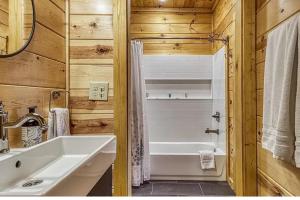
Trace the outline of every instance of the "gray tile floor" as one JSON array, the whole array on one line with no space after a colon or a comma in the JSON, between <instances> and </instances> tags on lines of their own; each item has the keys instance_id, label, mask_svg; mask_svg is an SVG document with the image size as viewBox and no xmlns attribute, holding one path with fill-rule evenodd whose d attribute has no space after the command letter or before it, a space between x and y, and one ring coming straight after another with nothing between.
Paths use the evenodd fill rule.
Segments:
<instances>
[{"instance_id":1,"label":"gray tile floor","mask_svg":"<svg viewBox=\"0 0 300 200\"><path fill-rule=\"evenodd\" d=\"M235 196L234 192L231 189L227 182L207 182L187 181L151 181L138 188L134 187L133 190L133 196Z\"/></svg>"}]
</instances>

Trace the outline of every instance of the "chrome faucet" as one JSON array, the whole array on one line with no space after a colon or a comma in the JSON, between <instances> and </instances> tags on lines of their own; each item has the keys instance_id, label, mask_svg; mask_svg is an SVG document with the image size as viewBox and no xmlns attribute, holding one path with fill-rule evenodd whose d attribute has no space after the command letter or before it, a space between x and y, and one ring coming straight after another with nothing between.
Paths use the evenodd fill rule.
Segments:
<instances>
[{"instance_id":1,"label":"chrome faucet","mask_svg":"<svg viewBox=\"0 0 300 200\"><path fill-rule=\"evenodd\" d=\"M220 134L220 133L219 129L213 130L209 129L208 127L205 132L205 133L209 134L210 133L214 133L218 135Z\"/></svg>"},{"instance_id":2,"label":"chrome faucet","mask_svg":"<svg viewBox=\"0 0 300 200\"><path fill-rule=\"evenodd\" d=\"M32 120L36 121L42 130L42 131L46 131L48 128L46 120L43 117L36 113L32 112L30 112L14 122L8 122L8 113L4 111L4 106L2 102L0 100L0 154L8 153L10 151L8 137L8 130L6 129L14 128L18 128L25 124L27 122ZM35 109L37 107L30 107L29 110L31 111Z\"/></svg>"}]
</instances>

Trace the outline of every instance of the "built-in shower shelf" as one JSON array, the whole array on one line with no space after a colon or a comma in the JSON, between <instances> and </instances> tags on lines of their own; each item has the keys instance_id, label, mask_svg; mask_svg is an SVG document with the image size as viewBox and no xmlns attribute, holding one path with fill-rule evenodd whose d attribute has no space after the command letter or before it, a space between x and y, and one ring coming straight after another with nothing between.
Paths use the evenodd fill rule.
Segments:
<instances>
[{"instance_id":1,"label":"built-in shower shelf","mask_svg":"<svg viewBox=\"0 0 300 200\"><path fill-rule=\"evenodd\" d=\"M211 82L212 80L213 79L205 78L172 78L163 78L165 79L159 78L145 78L145 82L147 83L151 83L167 84L173 83L178 84L206 84Z\"/></svg>"},{"instance_id":2,"label":"built-in shower shelf","mask_svg":"<svg viewBox=\"0 0 300 200\"><path fill-rule=\"evenodd\" d=\"M150 100L210 100L213 98L211 97L201 97L185 98L172 98L156 97L148 97L145 99Z\"/></svg>"}]
</instances>

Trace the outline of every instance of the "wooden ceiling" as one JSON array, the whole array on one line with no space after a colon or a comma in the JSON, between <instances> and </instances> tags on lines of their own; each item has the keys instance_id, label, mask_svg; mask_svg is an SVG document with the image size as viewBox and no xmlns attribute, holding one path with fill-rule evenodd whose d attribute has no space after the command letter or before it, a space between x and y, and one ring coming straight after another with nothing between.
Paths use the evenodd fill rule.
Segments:
<instances>
[{"instance_id":1,"label":"wooden ceiling","mask_svg":"<svg viewBox=\"0 0 300 200\"><path fill-rule=\"evenodd\" d=\"M212 9L216 0L132 0L132 7L148 7L167 8L208 8Z\"/></svg>"}]
</instances>

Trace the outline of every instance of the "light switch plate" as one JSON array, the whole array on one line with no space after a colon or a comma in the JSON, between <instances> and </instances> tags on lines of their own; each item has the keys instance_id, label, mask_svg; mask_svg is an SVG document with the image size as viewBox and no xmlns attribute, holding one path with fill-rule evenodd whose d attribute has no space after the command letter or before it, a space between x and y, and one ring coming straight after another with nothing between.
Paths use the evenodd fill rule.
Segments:
<instances>
[{"instance_id":1,"label":"light switch plate","mask_svg":"<svg viewBox=\"0 0 300 200\"><path fill-rule=\"evenodd\" d=\"M102 101L107 101L108 99L108 97L109 83L104 81L92 81L90 82L89 95L89 100Z\"/></svg>"}]
</instances>

